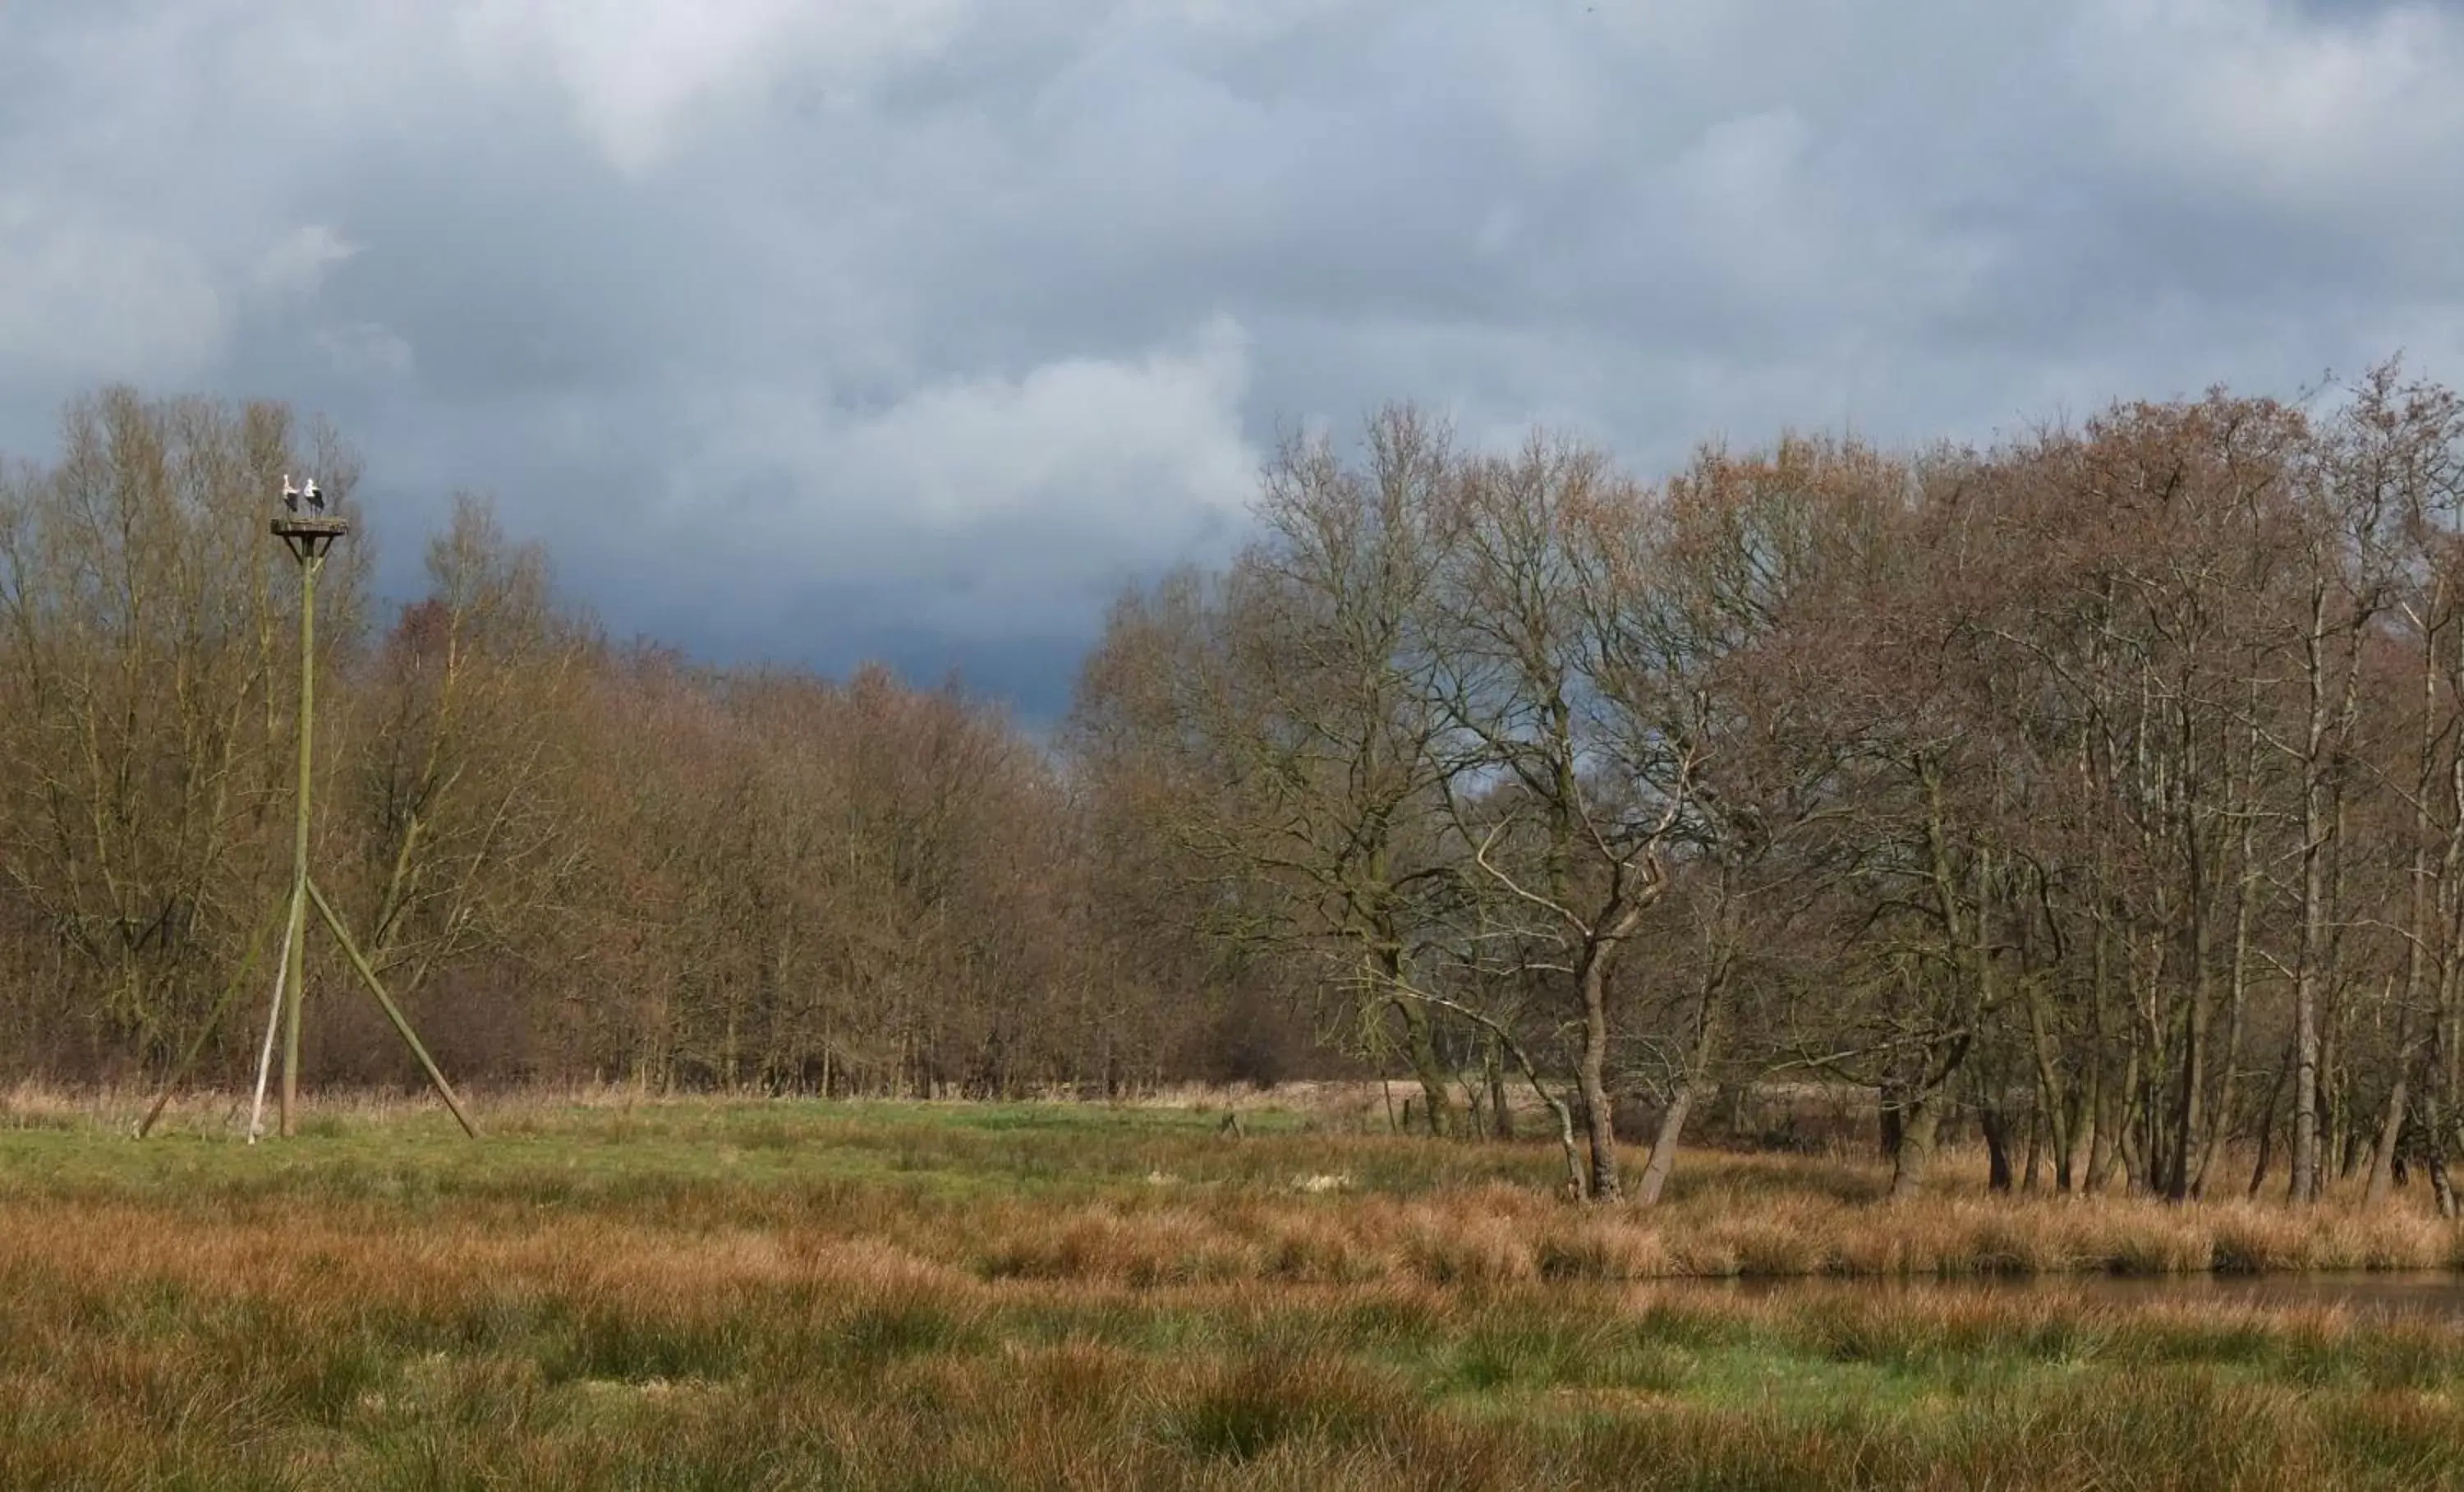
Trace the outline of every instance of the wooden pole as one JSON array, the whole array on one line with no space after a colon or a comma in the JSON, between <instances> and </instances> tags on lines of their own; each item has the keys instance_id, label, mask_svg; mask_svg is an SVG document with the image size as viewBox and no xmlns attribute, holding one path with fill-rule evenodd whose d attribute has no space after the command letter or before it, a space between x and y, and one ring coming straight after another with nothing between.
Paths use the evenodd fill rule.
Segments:
<instances>
[{"instance_id":1,"label":"wooden pole","mask_svg":"<svg viewBox=\"0 0 2464 1492\"><path fill-rule=\"evenodd\" d=\"M315 537L291 541L300 566L300 680L298 694L294 894L295 908L307 892L311 821L315 657L315 589L322 556ZM287 957L292 975L284 987L283 1049L278 1121L278 1134L287 1139L295 1134L302 1006L305 979L305 916L294 913Z\"/></svg>"},{"instance_id":2,"label":"wooden pole","mask_svg":"<svg viewBox=\"0 0 2464 1492\"><path fill-rule=\"evenodd\" d=\"M283 540L300 565L300 673L292 909L283 965L289 978L277 977L274 1016L269 1025L269 1051L276 1020L284 1036L278 1120L279 1134L287 1138L295 1135L304 982L307 908L312 903L466 1134L475 1139L479 1133L451 1088L310 875L309 862L312 820L316 581L325 556L349 528L345 520L321 515L275 519L272 531ZM264 1077L260 1063L259 1106Z\"/></svg>"}]
</instances>

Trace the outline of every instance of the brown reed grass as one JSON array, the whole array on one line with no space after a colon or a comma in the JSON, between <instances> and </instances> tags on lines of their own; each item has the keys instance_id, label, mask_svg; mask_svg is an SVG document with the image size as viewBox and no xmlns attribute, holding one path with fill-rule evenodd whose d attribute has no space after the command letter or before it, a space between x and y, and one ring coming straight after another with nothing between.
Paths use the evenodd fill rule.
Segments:
<instances>
[{"instance_id":1,"label":"brown reed grass","mask_svg":"<svg viewBox=\"0 0 2464 1492\"><path fill-rule=\"evenodd\" d=\"M1985 1197L1949 1183L1907 1205L1877 1205L1870 1171L1842 1162L1688 1156L1693 1184L1658 1209L1568 1207L1546 1192L1547 1157L1469 1157L1428 1142L1274 1131L1235 1143L1166 1117L961 1116L925 1110L545 1103L495 1112L492 1146L465 1147L418 1107L347 1114L335 1135L255 1150L194 1138L140 1147L89 1122L0 1137L0 1487L303 1486L1021 1487L2200 1486L2439 1485L2464 1435L2464 1332L2343 1309L2100 1294L2090 1272L2453 1267L2457 1235L2411 1199L2385 1209ZM1353 1188L1309 1191L1295 1181L1341 1171ZM1966 1282L2035 1273L2030 1289Z\"/></svg>"}]
</instances>

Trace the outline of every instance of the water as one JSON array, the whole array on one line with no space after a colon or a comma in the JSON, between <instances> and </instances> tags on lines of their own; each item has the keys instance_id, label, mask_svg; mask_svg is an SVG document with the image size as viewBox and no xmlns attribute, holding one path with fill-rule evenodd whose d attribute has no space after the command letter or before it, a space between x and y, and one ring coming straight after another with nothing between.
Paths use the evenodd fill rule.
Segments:
<instances>
[{"instance_id":1,"label":"water","mask_svg":"<svg viewBox=\"0 0 2464 1492\"><path fill-rule=\"evenodd\" d=\"M2176 1304L2207 1304L2267 1310L2343 1309L2357 1315L2432 1321L2464 1326L2464 1273L2417 1271L2244 1275L2123 1276L2092 1274L1945 1280L1920 1279L1761 1279L1701 1282L1703 1288L1757 1296L1822 1290L1934 1294L1969 1292L1998 1296L2043 1294L2091 1304L2124 1308Z\"/></svg>"}]
</instances>

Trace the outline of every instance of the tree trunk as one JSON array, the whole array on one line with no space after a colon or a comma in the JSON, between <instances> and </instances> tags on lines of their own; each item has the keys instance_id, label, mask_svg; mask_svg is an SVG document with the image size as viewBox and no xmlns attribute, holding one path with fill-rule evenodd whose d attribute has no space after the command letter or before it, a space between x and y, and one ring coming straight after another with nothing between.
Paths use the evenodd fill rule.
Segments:
<instances>
[{"instance_id":1,"label":"tree trunk","mask_svg":"<svg viewBox=\"0 0 2464 1492\"><path fill-rule=\"evenodd\" d=\"M2245 814L2240 846L2241 869L2236 889L2234 937L2229 986L2225 1049L2191 1188L2193 1197L2205 1195L2205 1182L2220 1147L2231 1112L2245 1034L2252 919L2256 898L2255 892L2257 871L2253 842L2252 815Z\"/></svg>"},{"instance_id":2,"label":"tree trunk","mask_svg":"<svg viewBox=\"0 0 2464 1492\"><path fill-rule=\"evenodd\" d=\"M2030 1049L2037 1087L2030 1135L2028 1187L2034 1191L2039 1148L2049 1147L2054 1156L2057 1189L2067 1193L2072 1188L2073 1169L2070 1157L2072 1119L2069 1109L2069 1095L2061 1076L2045 1005L2044 979L2031 976L2023 981L2030 1029Z\"/></svg>"},{"instance_id":3,"label":"tree trunk","mask_svg":"<svg viewBox=\"0 0 2464 1492\"><path fill-rule=\"evenodd\" d=\"M1893 1159L1893 1174L1888 1196L1895 1202L1918 1195L1934 1155L1941 1115L1940 1098L1931 1096L1920 1099L1903 1114Z\"/></svg>"},{"instance_id":4,"label":"tree trunk","mask_svg":"<svg viewBox=\"0 0 2464 1492\"><path fill-rule=\"evenodd\" d=\"M2165 1176L2165 1196L2169 1202L2187 1201L2194 1189L2196 1166L2193 1159L2205 1128L2203 1104L2208 1081L2207 1063L2212 998L2212 917L2207 903L2208 891L2205 859L2196 833L2191 833L2189 850L2190 978L2182 1082Z\"/></svg>"},{"instance_id":5,"label":"tree trunk","mask_svg":"<svg viewBox=\"0 0 2464 1492\"><path fill-rule=\"evenodd\" d=\"M1405 1032L1404 1055L1420 1088L1429 1134L1441 1138L1455 1133L1456 1126L1454 1108L1443 1067L1436 1047L1434 1028L1428 1012L1419 1000L1397 996L1392 1003L1401 1017Z\"/></svg>"},{"instance_id":6,"label":"tree trunk","mask_svg":"<svg viewBox=\"0 0 2464 1492\"><path fill-rule=\"evenodd\" d=\"M1615 1200L1620 1194L1611 1097L1606 1082L1609 1036L1606 1004L1605 950L1595 950L1581 964L1578 978L1583 1010L1583 1034L1577 1075L1589 1157L1588 1198L1596 1201Z\"/></svg>"},{"instance_id":7,"label":"tree trunk","mask_svg":"<svg viewBox=\"0 0 2464 1492\"><path fill-rule=\"evenodd\" d=\"M2396 1146L2406 1119L2411 1054L2400 1048L2399 1065L2380 1125L2369 1166L2364 1199L2366 1205L2376 1205L2385 1199L2391 1186Z\"/></svg>"},{"instance_id":8,"label":"tree trunk","mask_svg":"<svg viewBox=\"0 0 2464 1492\"><path fill-rule=\"evenodd\" d=\"M1706 971L1697 992L1694 1037L1680 1082L1661 1120L1649 1153L1639 1187L1639 1200L1646 1206L1657 1203L1674 1164L1679 1141L1696 1097L1707 1087L1725 1009L1724 999L1732 969L1731 953L1724 947Z\"/></svg>"},{"instance_id":9,"label":"tree trunk","mask_svg":"<svg viewBox=\"0 0 2464 1492\"><path fill-rule=\"evenodd\" d=\"M2296 977L2296 1031L2294 1038L2294 1111L2292 1144L2292 1168L2288 1187L2289 1200L2304 1204L2318 1200L2320 1192L2320 1041L2316 972L2307 967L2312 935L2305 925L2302 937L2304 965Z\"/></svg>"},{"instance_id":10,"label":"tree trunk","mask_svg":"<svg viewBox=\"0 0 2464 1492\"><path fill-rule=\"evenodd\" d=\"M1659 1202L1667 1179L1672 1170L1680 1138L1697 1095L1698 1083L1690 1079L1679 1085L1662 1116L1638 1186L1638 1200L1648 1207Z\"/></svg>"},{"instance_id":11,"label":"tree trunk","mask_svg":"<svg viewBox=\"0 0 2464 1492\"><path fill-rule=\"evenodd\" d=\"M2124 1177L2124 1195L2137 1194L2149 1187L2147 1145L2149 1127L2148 1113L2153 1095L2140 1085L2133 1085L2123 1100L2123 1111L2119 1130L2120 1140L2115 1155Z\"/></svg>"},{"instance_id":12,"label":"tree trunk","mask_svg":"<svg viewBox=\"0 0 2464 1492\"><path fill-rule=\"evenodd\" d=\"M2365 1191L2365 1204L2375 1205L2384 1199L2391 1185L2408 1120L2409 1081L2416 1060L2414 1013L2422 1009L2431 991L2431 943L2435 934L2434 901L2431 893L2431 847L2434 826L2431 792L2438 779L2437 651L2434 624L2423 638L2422 720L2416 768L2409 884L2409 928L2403 1003L2400 1009L2396 1069ZM2427 1044L2435 1048L2436 1017L2433 1013Z\"/></svg>"},{"instance_id":13,"label":"tree trunk","mask_svg":"<svg viewBox=\"0 0 2464 1492\"><path fill-rule=\"evenodd\" d=\"M2060 1159L2059 1188L2066 1195L2087 1189L2101 1163L2104 1137L2101 1124L2102 1056L2101 1046L2091 1042L2084 1083L2072 1095L2077 1116L2071 1125L2070 1143Z\"/></svg>"},{"instance_id":14,"label":"tree trunk","mask_svg":"<svg viewBox=\"0 0 2464 1492\"><path fill-rule=\"evenodd\" d=\"M2042 1107L2032 1107L2029 1114L2027 1147L2020 1190L2029 1194L2039 1191L2041 1167L2046 1128Z\"/></svg>"},{"instance_id":15,"label":"tree trunk","mask_svg":"<svg viewBox=\"0 0 2464 1492\"><path fill-rule=\"evenodd\" d=\"M2443 1084L2434 1056L2425 1084L2421 1118L2427 1143L2424 1147L2424 1163L2429 1172L2437 1214L2443 1219L2454 1219L2457 1214L2456 1197L2447 1161L2448 1143L2447 1117L2443 1096Z\"/></svg>"},{"instance_id":16,"label":"tree trunk","mask_svg":"<svg viewBox=\"0 0 2464 1492\"><path fill-rule=\"evenodd\" d=\"M2276 1135L2276 1115L2282 1092L2293 1066L2293 1051L2288 1045L2284 1058L2280 1060L2262 1108L2258 1127L2258 1151L2247 1193L2255 1198L2263 1187L2272 1163Z\"/></svg>"},{"instance_id":17,"label":"tree trunk","mask_svg":"<svg viewBox=\"0 0 2464 1492\"><path fill-rule=\"evenodd\" d=\"M2087 1191L2100 1193L2108 1188L2114 1169L2127 1166L2132 1138L2131 1129L2136 1108L2136 1094L2139 1086L2140 1054L2134 1043L2128 1056L2119 1092L2111 1097L2111 1113L2101 1123L2101 1130L2109 1127L2116 1138L2113 1143L2104 1147L2102 1155L2091 1165Z\"/></svg>"},{"instance_id":18,"label":"tree trunk","mask_svg":"<svg viewBox=\"0 0 2464 1492\"><path fill-rule=\"evenodd\" d=\"M1491 1131L1495 1140L1510 1142L1517 1138L1507 1092L1504 1058L1498 1035L1492 1031L1487 1035L1483 1057L1491 1116Z\"/></svg>"},{"instance_id":19,"label":"tree trunk","mask_svg":"<svg viewBox=\"0 0 2464 1492\"><path fill-rule=\"evenodd\" d=\"M1893 1177L1888 1196L1895 1201L1917 1195L1935 1152L1943 1112L1970 1045L1963 1035L1936 1054L1936 1060L1912 1086L1885 1088L1882 1098L1886 1130L1894 1135L1892 1147Z\"/></svg>"},{"instance_id":20,"label":"tree trunk","mask_svg":"<svg viewBox=\"0 0 2464 1492\"><path fill-rule=\"evenodd\" d=\"M1541 1088L1543 1098L1555 1121L1562 1154L1568 1172L1566 1190L1569 1199L1577 1202L1585 1201L1587 1183L1571 1107L1557 1095Z\"/></svg>"},{"instance_id":21,"label":"tree trunk","mask_svg":"<svg viewBox=\"0 0 2464 1492\"><path fill-rule=\"evenodd\" d=\"M2349 1179L2355 1167L2349 1142L2352 1116L2349 1109L2347 1085L2340 1080L2343 1077L2337 1016L2338 1001L2322 1000L2316 1129L2318 1157L2317 1191L2320 1197L2326 1195L2330 1179Z\"/></svg>"},{"instance_id":22,"label":"tree trunk","mask_svg":"<svg viewBox=\"0 0 2464 1492\"><path fill-rule=\"evenodd\" d=\"M2008 1194L2013 1189L2013 1182L2008 1117L1998 1106L1987 1106L1979 1110L1980 1126L1989 1151L1989 1188L1992 1192Z\"/></svg>"},{"instance_id":23,"label":"tree trunk","mask_svg":"<svg viewBox=\"0 0 2464 1492\"><path fill-rule=\"evenodd\" d=\"M2330 813L2325 740L2328 719L2324 656L2326 587L2320 581L2312 592L2312 625L2306 638L2305 658L2310 706L2304 757L2301 902L2295 993L2294 1109L2289 1196L2297 1205L2316 1202L2321 1191L2320 1113L2321 977L2327 944L2327 862Z\"/></svg>"},{"instance_id":24,"label":"tree trunk","mask_svg":"<svg viewBox=\"0 0 2464 1492\"><path fill-rule=\"evenodd\" d=\"M2110 980L2110 930L2100 916L2091 942L2088 1067L2076 1145L2084 1150L2083 1168L2074 1158L2074 1169L2079 1191L2091 1193L2101 1191L2108 1169L2107 1156L2112 1143L2111 1126L2106 1121L2106 1019Z\"/></svg>"}]
</instances>

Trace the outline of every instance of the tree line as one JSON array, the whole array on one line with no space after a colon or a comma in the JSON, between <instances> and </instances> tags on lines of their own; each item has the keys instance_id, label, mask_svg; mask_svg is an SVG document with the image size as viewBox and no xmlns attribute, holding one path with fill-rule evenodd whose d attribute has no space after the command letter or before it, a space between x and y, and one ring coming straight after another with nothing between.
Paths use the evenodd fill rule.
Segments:
<instances>
[{"instance_id":1,"label":"tree line","mask_svg":"<svg viewBox=\"0 0 2464 1492\"><path fill-rule=\"evenodd\" d=\"M319 584L317 874L448 1070L466 1082L602 1080L672 1088L984 1096L1049 1086L1111 1093L1178 1076L1247 1077L1289 1061L1294 1046L1255 980L1218 973L1218 954L1152 916L1138 873L1083 819L1067 769L1000 714L949 689L912 690L873 668L839 683L793 670L703 668L656 644L619 642L554 592L545 555L506 537L486 501L464 496L427 546L425 592L382 615L368 594L373 542L364 526L338 547ZM149 1081L165 1070L245 969L254 969L238 1008L264 1008L289 868L298 659L294 563L266 530L283 472L316 471L341 513L355 516L360 462L334 431L275 405L152 399L112 389L67 411L56 459L0 477L0 1074L71 1081ZM334 951L313 939L305 1059L312 1080L415 1083L416 1073ZM243 1081L255 1057L250 1020L231 1018L206 1055L208 1079Z\"/></svg>"},{"instance_id":2,"label":"tree line","mask_svg":"<svg viewBox=\"0 0 2464 1492\"><path fill-rule=\"evenodd\" d=\"M1676 476L1646 482L1585 442L1537 432L1514 451L1472 451L1410 406L1280 445L1261 475L1252 542L1229 564L1136 586L1115 603L1058 736L1041 744L957 689L697 665L655 645L613 643L473 498L429 544L427 593L380 617L357 537L321 586L319 873L456 1076L826 1093L1112 1093L1167 1080L1335 1070L1403 1075L1434 1133L1499 1133L1540 1112L1576 1195L1655 1197L1715 1096L1804 1083L1873 1094L1899 1191L1917 1187L1951 1123L1980 1127L1998 1185L2193 1195L2429 1180L2445 1212L2464 1117L2464 401L2390 365L2293 402L2232 395L2129 404L1985 445L1890 451L1838 436L1704 449ZM348 512L358 466L336 433L276 406L149 400L115 389L68 411L57 457L0 482L0 1069L80 1080L158 1073L247 964L287 877L294 589L262 523L281 471L316 469ZM406 1077L371 1012L312 993L311 1072L375 1081ZM212 1058L235 1074L252 1056L234 1032Z\"/></svg>"}]
</instances>

